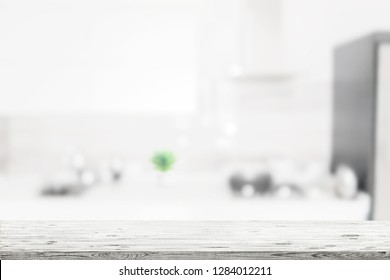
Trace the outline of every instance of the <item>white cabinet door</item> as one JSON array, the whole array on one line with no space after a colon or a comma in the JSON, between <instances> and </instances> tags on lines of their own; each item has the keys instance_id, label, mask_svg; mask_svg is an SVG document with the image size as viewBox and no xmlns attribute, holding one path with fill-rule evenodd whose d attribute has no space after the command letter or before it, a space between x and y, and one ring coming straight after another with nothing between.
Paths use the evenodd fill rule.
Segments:
<instances>
[{"instance_id":1,"label":"white cabinet door","mask_svg":"<svg viewBox=\"0 0 390 280\"><path fill-rule=\"evenodd\" d=\"M132 0L126 1L96 0L63 0L55 1L3 0L0 4L0 113L42 113L137 112L166 112L183 113L195 111L195 95L197 79L198 11L197 1L191 0Z\"/></svg>"},{"instance_id":2,"label":"white cabinet door","mask_svg":"<svg viewBox=\"0 0 390 280\"><path fill-rule=\"evenodd\" d=\"M383 44L379 47L378 56L378 79L377 83L378 87L377 112L376 141L375 180L374 185L374 219L379 220L390 220L390 44Z\"/></svg>"}]
</instances>

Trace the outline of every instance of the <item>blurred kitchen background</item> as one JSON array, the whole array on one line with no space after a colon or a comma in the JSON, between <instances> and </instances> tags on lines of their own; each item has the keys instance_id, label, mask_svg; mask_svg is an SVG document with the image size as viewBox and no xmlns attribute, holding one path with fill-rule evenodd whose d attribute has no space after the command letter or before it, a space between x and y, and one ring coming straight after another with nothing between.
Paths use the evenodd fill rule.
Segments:
<instances>
[{"instance_id":1,"label":"blurred kitchen background","mask_svg":"<svg viewBox=\"0 0 390 280\"><path fill-rule=\"evenodd\" d=\"M386 36L375 35L390 31L390 2L385 0L60 0L0 0L0 219L134 219L311 220L346 220L389 219L390 208L376 206L377 197L382 197L382 206L390 200L390 185L377 194L372 176L375 157L372 149L376 131L375 118L370 118L365 130L354 135L349 129L354 124L343 126L343 101L338 101L337 72L339 60L345 73L354 73L358 66L337 56L338 49L362 38L376 47L378 40L386 41ZM363 65L361 69L372 74L371 79L361 78L367 84L377 89L376 68ZM362 150L360 146L348 155L348 145L357 143L363 138L369 154L353 156ZM365 114L377 114L369 100L375 100L376 93L366 90L362 102L372 107ZM378 59L370 56L375 51L367 51L366 65L378 65ZM360 106L351 106L350 111L365 119ZM366 57L363 50L356 58ZM340 140L347 147L340 150Z\"/></svg>"}]
</instances>

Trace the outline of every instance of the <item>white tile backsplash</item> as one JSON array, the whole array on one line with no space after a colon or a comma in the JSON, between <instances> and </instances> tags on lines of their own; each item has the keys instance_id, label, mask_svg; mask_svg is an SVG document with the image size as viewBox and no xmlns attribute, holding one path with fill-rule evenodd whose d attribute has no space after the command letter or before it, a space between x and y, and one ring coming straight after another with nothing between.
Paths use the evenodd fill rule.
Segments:
<instances>
[{"instance_id":1,"label":"white tile backsplash","mask_svg":"<svg viewBox=\"0 0 390 280\"><path fill-rule=\"evenodd\" d=\"M71 156L72 151L81 151L93 162L101 162L116 158L121 158L142 168L150 167L149 159L153 152L160 149L171 149L179 156L178 168L184 170L199 170L210 171L232 161L264 159L276 157L284 157L300 160L312 160L327 161L330 156L330 110L306 111L287 110L283 111L267 109L267 111L255 110L234 115L238 133L229 137L223 131L223 122L202 123L201 119L196 117L160 116L50 116L21 116L9 118L8 135L9 171L14 174L29 172L50 173L53 169L62 167L65 159Z\"/></svg>"}]
</instances>

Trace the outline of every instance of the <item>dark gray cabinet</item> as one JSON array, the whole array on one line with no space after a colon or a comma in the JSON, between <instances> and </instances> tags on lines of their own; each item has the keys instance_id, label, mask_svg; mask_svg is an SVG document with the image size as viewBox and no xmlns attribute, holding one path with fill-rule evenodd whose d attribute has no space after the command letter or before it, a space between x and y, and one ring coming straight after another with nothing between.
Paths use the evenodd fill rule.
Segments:
<instances>
[{"instance_id":1,"label":"dark gray cabinet","mask_svg":"<svg viewBox=\"0 0 390 280\"><path fill-rule=\"evenodd\" d=\"M390 95L390 91L387 90L390 77L390 33L376 33L345 44L336 48L334 55L334 81L333 116L333 148L332 167L333 171L339 164L347 164L355 170L359 178L359 188L370 193L373 199L371 218L379 219L390 218L390 209L384 205L386 199L390 205L390 185L387 185L384 171L387 165L387 146L390 146L390 139L386 140L387 120L386 106L390 111L390 104L387 100L386 96ZM385 213L387 208L389 214Z\"/></svg>"}]
</instances>

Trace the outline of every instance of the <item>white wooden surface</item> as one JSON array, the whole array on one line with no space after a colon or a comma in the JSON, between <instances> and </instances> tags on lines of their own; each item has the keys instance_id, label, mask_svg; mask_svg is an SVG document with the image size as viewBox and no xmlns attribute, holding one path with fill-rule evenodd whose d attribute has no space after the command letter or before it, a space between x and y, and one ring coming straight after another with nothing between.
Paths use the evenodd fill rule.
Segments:
<instances>
[{"instance_id":1,"label":"white wooden surface","mask_svg":"<svg viewBox=\"0 0 390 280\"><path fill-rule=\"evenodd\" d=\"M83 221L55 222L51 221L21 222L3 221L0 225L0 259L159 259L390 259L390 222L264 222L258 221L236 222L211 221L197 222L155 222L117 221L113 222Z\"/></svg>"}]
</instances>

